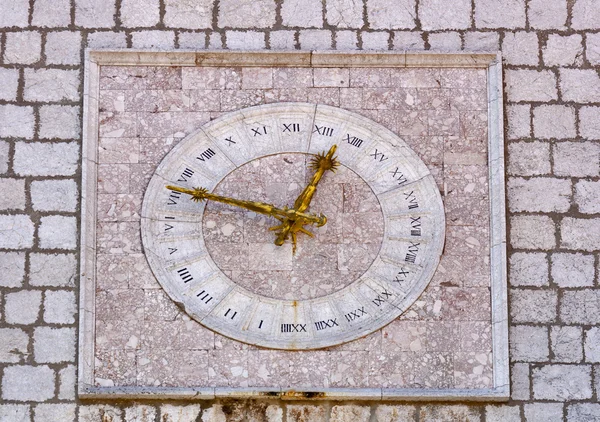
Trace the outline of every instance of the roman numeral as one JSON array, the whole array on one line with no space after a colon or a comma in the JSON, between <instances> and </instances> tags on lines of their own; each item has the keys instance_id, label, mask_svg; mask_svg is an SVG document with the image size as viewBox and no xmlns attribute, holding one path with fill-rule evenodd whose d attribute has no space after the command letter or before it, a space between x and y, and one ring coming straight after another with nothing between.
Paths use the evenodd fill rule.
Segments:
<instances>
[{"instance_id":1,"label":"roman numeral","mask_svg":"<svg viewBox=\"0 0 600 422\"><path fill-rule=\"evenodd\" d=\"M306 324L281 324L281 332L285 333L296 332L307 332L306 328Z\"/></svg>"},{"instance_id":2,"label":"roman numeral","mask_svg":"<svg viewBox=\"0 0 600 422\"><path fill-rule=\"evenodd\" d=\"M266 126L261 127L263 128L260 127L256 129L255 128L251 128L251 129L253 133L253 137L260 136L264 135L262 134L267 134L267 130Z\"/></svg>"},{"instance_id":3,"label":"roman numeral","mask_svg":"<svg viewBox=\"0 0 600 422\"><path fill-rule=\"evenodd\" d=\"M196 157L199 160L204 162L204 161L208 160L217 154L210 148L209 148L200 154L200 156Z\"/></svg>"},{"instance_id":4,"label":"roman numeral","mask_svg":"<svg viewBox=\"0 0 600 422\"><path fill-rule=\"evenodd\" d=\"M168 247L169 253L169 255L171 255L177 251L178 249L176 248Z\"/></svg>"},{"instance_id":5,"label":"roman numeral","mask_svg":"<svg viewBox=\"0 0 600 422\"><path fill-rule=\"evenodd\" d=\"M235 312L234 310L233 313L231 315L230 319L233 320L237 314L236 310ZM226 317L227 317L229 313L230 315L230 312L232 312L231 308L229 308L224 315Z\"/></svg>"},{"instance_id":6,"label":"roman numeral","mask_svg":"<svg viewBox=\"0 0 600 422\"><path fill-rule=\"evenodd\" d=\"M181 192L173 191L172 190L169 196L167 205L176 205L181 196Z\"/></svg>"},{"instance_id":7,"label":"roman numeral","mask_svg":"<svg viewBox=\"0 0 600 422\"><path fill-rule=\"evenodd\" d=\"M406 278L409 273L409 271L402 268L396 275L393 281L399 283L406 280Z\"/></svg>"},{"instance_id":8,"label":"roman numeral","mask_svg":"<svg viewBox=\"0 0 600 422\"><path fill-rule=\"evenodd\" d=\"M326 136L330 137L333 136L334 130L333 128L322 126L315 125L315 129L313 132L313 133L317 132L319 135Z\"/></svg>"},{"instance_id":9,"label":"roman numeral","mask_svg":"<svg viewBox=\"0 0 600 422\"><path fill-rule=\"evenodd\" d=\"M261 320L259 324L258 328L261 329L263 324L263 320Z\"/></svg>"},{"instance_id":10,"label":"roman numeral","mask_svg":"<svg viewBox=\"0 0 600 422\"><path fill-rule=\"evenodd\" d=\"M410 217L411 221L411 236L421 236L421 217L419 216L417 217Z\"/></svg>"},{"instance_id":11,"label":"roman numeral","mask_svg":"<svg viewBox=\"0 0 600 422\"><path fill-rule=\"evenodd\" d=\"M333 318L335 319L330 319L326 321L319 321L315 322L315 326L318 332L319 331L320 331L327 328L332 328L339 325L337 322L337 318Z\"/></svg>"},{"instance_id":12,"label":"roman numeral","mask_svg":"<svg viewBox=\"0 0 600 422\"><path fill-rule=\"evenodd\" d=\"M347 134L345 141L351 145L356 147L360 147L364 141L361 139L354 136L351 137L350 134Z\"/></svg>"},{"instance_id":13,"label":"roman numeral","mask_svg":"<svg viewBox=\"0 0 600 422\"><path fill-rule=\"evenodd\" d=\"M182 173L180 177L177 181L182 182L187 182L192 175L193 177L194 172L192 169L186 168Z\"/></svg>"},{"instance_id":14,"label":"roman numeral","mask_svg":"<svg viewBox=\"0 0 600 422\"><path fill-rule=\"evenodd\" d=\"M400 171L398 166L395 170L390 172L392 175L392 177L398 181L398 185L402 185L408 182L408 181L405 175Z\"/></svg>"},{"instance_id":15,"label":"roman numeral","mask_svg":"<svg viewBox=\"0 0 600 422\"><path fill-rule=\"evenodd\" d=\"M236 142L232 140L232 136L231 136L227 138L225 138L226 143L227 142L228 142L228 146L231 146L231 144L236 144Z\"/></svg>"},{"instance_id":16,"label":"roman numeral","mask_svg":"<svg viewBox=\"0 0 600 422\"><path fill-rule=\"evenodd\" d=\"M388 157L384 156L386 155L378 151L377 147L372 155L371 153L370 156L374 157L375 160L380 162L384 161L388 159Z\"/></svg>"},{"instance_id":17,"label":"roman numeral","mask_svg":"<svg viewBox=\"0 0 600 422\"><path fill-rule=\"evenodd\" d=\"M296 123L292 123L288 124L283 123L284 128L283 130L284 134L286 132L300 132L300 124Z\"/></svg>"},{"instance_id":18,"label":"roman numeral","mask_svg":"<svg viewBox=\"0 0 600 422\"><path fill-rule=\"evenodd\" d=\"M168 231L174 228L174 226L166 223L164 223L165 227L164 231Z\"/></svg>"},{"instance_id":19,"label":"roman numeral","mask_svg":"<svg viewBox=\"0 0 600 422\"><path fill-rule=\"evenodd\" d=\"M405 199L405 200L409 202L408 209L415 209L419 207L416 196L414 195L414 191L412 191L408 193L404 193Z\"/></svg>"},{"instance_id":20,"label":"roman numeral","mask_svg":"<svg viewBox=\"0 0 600 422\"><path fill-rule=\"evenodd\" d=\"M348 322L350 322L365 315L367 315L367 313L364 309L364 307L362 307L355 310L356 311L351 311L351 312L344 315Z\"/></svg>"},{"instance_id":21,"label":"roman numeral","mask_svg":"<svg viewBox=\"0 0 600 422\"><path fill-rule=\"evenodd\" d=\"M408 262L415 263L417 254L418 250L419 252L419 247L420 243L418 242L410 242L411 244L408 249L408 251L405 257L405 261Z\"/></svg>"},{"instance_id":22,"label":"roman numeral","mask_svg":"<svg viewBox=\"0 0 600 422\"><path fill-rule=\"evenodd\" d=\"M185 282L183 283L187 283L192 280L193 280L193 276L192 276L187 268L183 268L179 270L177 270L177 272L182 280Z\"/></svg>"},{"instance_id":23,"label":"roman numeral","mask_svg":"<svg viewBox=\"0 0 600 422\"><path fill-rule=\"evenodd\" d=\"M211 301L212 301L213 297L207 292L204 290L195 295L200 298L200 300L207 304Z\"/></svg>"},{"instance_id":24,"label":"roman numeral","mask_svg":"<svg viewBox=\"0 0 600 422\"><path fill-rule=\"evenodd\" d=\"M384 291L377 295L377 296L372 302L378 307L385 302L386 302L387 299L392 296L392 293L391 293L385 289L384 290Z\"/></svg>"}]
</instances>

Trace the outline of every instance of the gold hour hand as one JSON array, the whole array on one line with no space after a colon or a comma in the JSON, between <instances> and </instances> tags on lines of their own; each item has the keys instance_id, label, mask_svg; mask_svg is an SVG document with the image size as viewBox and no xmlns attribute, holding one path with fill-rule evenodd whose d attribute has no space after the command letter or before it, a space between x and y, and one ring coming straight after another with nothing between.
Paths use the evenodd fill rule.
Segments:
<instances>
[{"instance_id":1,"label":"gold hour hand","mask_svg":"<svg viewBox=\"0 0 600 422\"><path fill-rule=\"evenodd\" d=\"M320 226L325 224L327 220L324 215L320 215L308 214L294 209L282 208L278 208L271 204L255 201L242 200L218 195L210 193L206 188L194 188L190 189L176 186L169 185L165 187L172 191L176 191L190 195L192 200L196 202L205 200L209 200L239 207L258 213L272 216L282 222L288 219L299 220L305 221L308 224L316 224Z\"/></svg>"},{"instance_id":2,"label":"gold hour hand","mask_svg":"<svg viewBox=\"0 0 600 422\"><path fill-rule=\"evenodd\" d=\"M337 145L333 145L326 154L324 153L317 154L311 161L310 166L315 172L311 180L296 200L293 209L302 213L308 208L316 192L317 186L326 171L330 170L334 172L340 164L334 155L337 149ZM279 225L271 228L271 230L278 230L275 245L282 245L291 234L293 246L293 250L295 253L296 245L296 233L299 231L311 236L314 235L302 227L307 223L299 219L287 218ZM326 223L322 224L316 224L320 227Z\"/></svg>"}]
</instances>

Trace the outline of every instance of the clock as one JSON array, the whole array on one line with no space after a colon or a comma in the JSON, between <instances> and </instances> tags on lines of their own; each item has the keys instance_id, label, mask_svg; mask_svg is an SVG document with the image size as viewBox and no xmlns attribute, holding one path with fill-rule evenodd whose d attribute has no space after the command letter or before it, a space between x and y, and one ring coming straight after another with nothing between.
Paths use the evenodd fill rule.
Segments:
<instances>
[{"instance_id":1,"label":"clock","mask_svg":"<svg viewBox=\"0 0 600 422\"><path fill-rule=\"evenodd\" d=\"M170 298L202 325L232 339L262 347L290 350L302 350L323 348L355 340L383 327L402 314L421 295L437 268L444 243L445 221L442 200L434 178L420 158L394 133L365 117L336 107L303 103L279 103L248 108L225 114L205 125L176 145L157 167L143 198L141 225L144 253L155 276ZM281 232L296 222L300 224L286 236ZM317 187L308 200L306 193L310 186ZM242 205L256 203L270 211ZM320 170L319 163L330 163Z\"/></svg>"}]
</instances>

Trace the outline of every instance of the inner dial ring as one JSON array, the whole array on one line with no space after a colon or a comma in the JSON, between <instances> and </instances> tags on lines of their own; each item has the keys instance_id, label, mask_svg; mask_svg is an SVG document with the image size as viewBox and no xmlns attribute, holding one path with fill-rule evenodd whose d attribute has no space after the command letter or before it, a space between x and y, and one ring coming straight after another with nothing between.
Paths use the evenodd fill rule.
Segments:
<instances>
[{"instance_id":1,"label":"inner dial ring","mask_svg":"<svg viewBox=\"0 0 600 422\"><path fill-rule=\"evenodd\" d=\"M444 213L439 191L428 169L410 148L392 132L362 116L334 107L301 103L284 103L254 107L227 114L209 123L174 147L157 168L145 193L142 211L142 239L149 263L162 288L193 318L209 328L234 339L259 346L292 350L313 349L331 346L360 338L382 327L400 315L417 299L431 279L439 261L444 240ZM170 184L189 188L201 186L213 191L219 182L234 170L258 158L285 153L314 154L328 150L334 144L338 144L338 160L367 183L380 205L383 217L383 233L381 245L371 264L359 278L331 293L299 300L264 296L237 284L224 274L208 252L206 241L210 234L201 228L207 204L192 203L185 195L165 189ZM308 249L314 239L299 234L299 239ZM248 194L239 199L260 200ZM323 179L335 179L336 174L329 173Z\"/></svg>"}]
</instances>

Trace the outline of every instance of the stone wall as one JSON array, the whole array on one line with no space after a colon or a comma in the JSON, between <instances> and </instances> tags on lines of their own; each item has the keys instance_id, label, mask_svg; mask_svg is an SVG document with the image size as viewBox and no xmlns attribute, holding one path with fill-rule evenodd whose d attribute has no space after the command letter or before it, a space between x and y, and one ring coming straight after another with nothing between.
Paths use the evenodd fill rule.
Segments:
<instances>
[{"instance_id":1,"label":"stone wall","mask_svg":"<svg viewBox=\"0 0 600 422\"><path fill-rule=\"evenodd\" d=\"M42 0L0 0L0 271L0 421L162 421L438 421L600 421L600 328L600 289L599 284L600 216L600 0ZM509 245L510 333L512 401L502 405L482 404L282 402L108 403L80 403L75 396L78 284L77 280L83 68L83 52L85 47L180 49L356 49L502 51L505 62L505 79Z\"/></svg>"}]
</instances>

